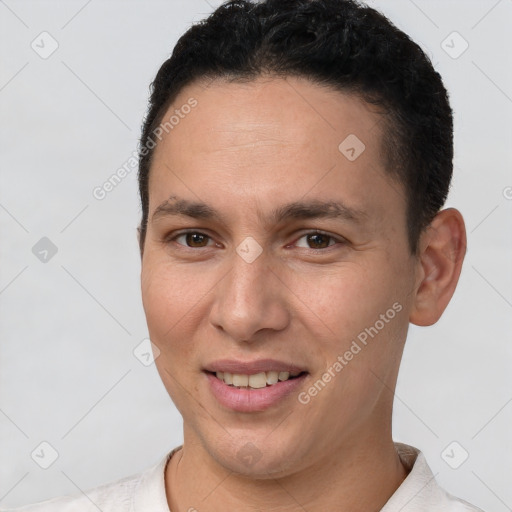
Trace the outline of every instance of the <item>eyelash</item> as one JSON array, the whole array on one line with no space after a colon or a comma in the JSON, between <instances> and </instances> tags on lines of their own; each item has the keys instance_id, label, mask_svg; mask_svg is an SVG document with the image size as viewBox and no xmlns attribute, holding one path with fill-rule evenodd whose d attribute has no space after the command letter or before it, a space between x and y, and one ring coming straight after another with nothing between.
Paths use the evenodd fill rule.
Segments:
<instances>
[{"instance_id":1,"label":"eyelash","mask_svg":"<svg viewBox=\"0 0 512 512\"><path fill-rule=\"evenodd\" d=\"M344 245L348 242L345 239L336 237L328 233L324 232L320 230L312 230L302 234L295 243L299 240L310 235L321 235L328 238L333 240L339 244L328 245L327 247L318 249L310 248L302 248L314 252L326 252L337 245ZM198 234L206 237L212 239L209 235L200 231L192 230L185 230L172 235L165 238L164 243L174 242L180 237L189 234ZM189 250L205 249L210 246L200 247L190 247L183 244L176 243L180 246L186 250L191 249Z\"/></svg>"}]
</instances>

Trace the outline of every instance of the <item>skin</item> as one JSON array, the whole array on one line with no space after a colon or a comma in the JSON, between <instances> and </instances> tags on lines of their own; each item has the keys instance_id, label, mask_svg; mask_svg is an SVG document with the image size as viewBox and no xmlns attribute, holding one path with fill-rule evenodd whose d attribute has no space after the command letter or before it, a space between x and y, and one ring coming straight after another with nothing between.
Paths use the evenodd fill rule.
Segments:
<instances>
[{"instance_id":1,"label":"skin","mask_svg":"<svg viewBox=\"0 0 512 512\"><path fill-rule=\"evenodd\" d=\"M393 446L391 423L393 395L409 323L429 326L439 319L454 291L461 269L466 240L463 219L456 209L442 210L421 237L419 255L411 255L407 239L404 189L385 172L380 150L383 139L381 115L357 97L315 85L304 79L262 77L245 84L215 80L207 86L197 82L183 89L169 110L169 114L193 96L199 104L156 146L149 184L149 221L142 256L142 296L151 340L161 352L155 361L165 387L184 419L184 447L168 462L165 478L169 506L172 511L272 511L380 510L408 475ZM210 391L203 367L217 359L280 359L307 369L308 373L301 391L307 391L366 328L372 326L396 302L402 309L307 405L299 402L295 393L265 411L245 413L223 409ZM288 202L311 199L340 201L362 213L358 222L345 219L288 220L277 225L268 218L273 209ZM204 202L221 211L223 221L168 216L152 221L152 213L171 196ZM365 150L350 162L337 147L351 133L365 143ZM263 252L250 264L235 249L248 236L255 238ZM208 237L170 239L169 235L188 228ZM248 446L259 456L251 464L236 454ZM328 234L319 238L305 236L316 228Z\"/></svg>"}]
</instances>

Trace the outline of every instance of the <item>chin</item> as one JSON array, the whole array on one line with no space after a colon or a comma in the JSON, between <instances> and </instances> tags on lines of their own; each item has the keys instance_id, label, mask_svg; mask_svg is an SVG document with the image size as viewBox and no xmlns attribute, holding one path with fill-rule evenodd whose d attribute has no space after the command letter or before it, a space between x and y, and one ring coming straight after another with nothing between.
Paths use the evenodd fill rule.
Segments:
<instances>
[{"instance_id":1,"label":"chin","mask_svg":"<svg viewBox=\"0 0 512 512\"><path fill-rule=\"evenodd\" d=\"M303 444L303 440L300 436L294 441L294 435L282 437L278 439L269 439L267 434L259 436L255 435L251 436L245 435L238 437L225 434L221 442L217 439L208 440L206 450L215 461L229 471L237 474L255 479L269 479L288 475L298 470L299 461L304 461L304 457L297 450L298 446Z\"/></svg>"}]
</instances>

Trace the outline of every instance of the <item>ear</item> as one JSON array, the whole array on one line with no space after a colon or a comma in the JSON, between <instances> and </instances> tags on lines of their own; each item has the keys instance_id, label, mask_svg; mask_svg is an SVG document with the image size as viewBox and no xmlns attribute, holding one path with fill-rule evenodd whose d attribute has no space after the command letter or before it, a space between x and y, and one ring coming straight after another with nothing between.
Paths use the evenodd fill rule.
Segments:
<instances>
[{"instance_id":1,"label":"ear","mask_svg":"<svg viewBox=\"0 0 512 512\"><path fill-rule=\"evenodd\" d=\"M418 276L415 295L413 302L409 319L411 323L421 326L427 326L436 323L439 319L450 301L458 282L466 250L466 232L463 218L459 211L453 208L448 208L438 213L429 226L420 237L418 261Z\"/></svg>"}]
</instances>

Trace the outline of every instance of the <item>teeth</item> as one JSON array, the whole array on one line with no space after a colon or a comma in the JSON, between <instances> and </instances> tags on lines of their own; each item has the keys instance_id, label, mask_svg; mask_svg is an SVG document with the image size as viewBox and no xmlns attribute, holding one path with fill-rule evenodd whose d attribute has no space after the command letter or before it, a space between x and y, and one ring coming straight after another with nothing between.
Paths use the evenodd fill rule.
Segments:
<instances>
[{"instance_id":1,"label":"teeth","mask_svg":"<svg viewBox=\"0 0 512 512\"><path fill-rule=\"evenodd\" d=\"M268 385L276 384L278 381L278 372L276 371L268 371L270 372L266 372L266 381Z\"/></svg>"},{"instance_id":2,"label":"teeth","mask_svg":"<svg viewBox=\"0 0 512 512\"><path fill-rule=\"evenodd\" d=\"M257 389L266 387L267 383L266 382L266 375L263 371L263 373L259 373L254 375L250 375L248 379L248 383L249 387Z\"/></svg>"},{"instance_id":3,"label":"teeth","mask_svg":"<svg viewBox=\"0 0 512 512\"><path fill-rule=\"evenodd\" d=\"M233 374L233 386L240 387L247 387L249 382L249 376L247 375Z\"/></svg>"},{"instance_id":4,"label":"teeth","mask_svg":"<svg viewBox=\"0 0 512 512\"><path fill-rule=\"evenodd\" d=\"M288 372L268 371L250 375L234 374L226 372L216 372L216 377L229 385L236 387L243 387L255 389L260 389L270 385L276 384L280 381L285 381L292 377L298 376L301 372L298 371L294 372Z\"/></svg>"}]
</instances>

